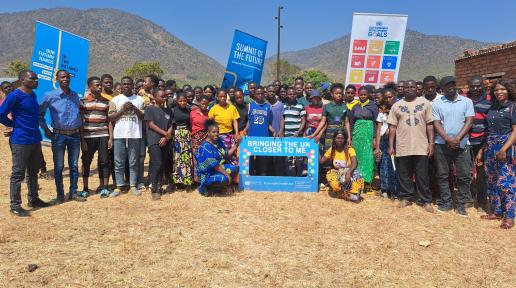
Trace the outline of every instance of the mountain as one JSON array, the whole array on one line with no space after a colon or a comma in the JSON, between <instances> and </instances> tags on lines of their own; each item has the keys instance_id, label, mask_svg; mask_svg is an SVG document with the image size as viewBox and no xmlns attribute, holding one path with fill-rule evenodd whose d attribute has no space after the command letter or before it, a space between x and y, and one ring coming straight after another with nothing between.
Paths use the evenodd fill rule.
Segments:
<instances>
[{"instance_id":1,"label":"mountain","mask_svg":"<svg viewBox=\"0 0 516 288\"><path fill-rule=\"evenodd\" d=\"M465 50L472 49L476 50L488 46L496 44L494 43L489 43L449 36L427 35L411 30L407 30L404 45L400 69L400 74L399 79L411 79L421 80L428 75L442 76L449 75L454 73L454 60L458 58ZM325 72L332 78L340 81L344 80L349 53L350 35L348 35L312 48L297 51L285 52L280 55L282 60L286 60L292 64L296 65L303 69L314 68ZM276 56L272 56L266 60L270 63L274 61ZM264 75L268 75L268 64L267 69Z\"/></svg>"},{"instance_id":2,"label":"mountain","mask_svg":"<svg viewBox=\"0 0 516 288\"><path fill-rule=\"evenodd\" d=\"M190 46L154 23L141 17L114 9L92 9L84 10L65 8L55 8L53 9L41 9L24 12L0 14L0 69L7 67L11 60L20 59L29 64L33 48L35 20L41 21L89 39L90 43L90 74L95 75L110 73L116 77L122 76L124 70L137 61L159 61L164 72L163 78L168 79L173 78L192 82L213 81L220 82L225 68L213 59Z\"/></svg>"}]
</instances>

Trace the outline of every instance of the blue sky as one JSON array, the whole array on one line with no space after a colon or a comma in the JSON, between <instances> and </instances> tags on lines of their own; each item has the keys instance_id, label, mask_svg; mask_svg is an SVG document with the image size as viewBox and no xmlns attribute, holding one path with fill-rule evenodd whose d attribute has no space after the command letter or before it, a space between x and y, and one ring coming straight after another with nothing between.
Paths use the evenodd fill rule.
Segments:
<instances>
[{"instance_id":1,"label":"blue sky","mask_svg":"<svg viewBox=\"0 0 516 288\"><path fill-rule=\"evenodd\" d=\"M156 23L195 48L214 58L222 64L226 64L234 29L239 29L268 41L267 57L275 54L277 42L276 25L275 18L278 4L285 7L282 13L282 51L292 51L311 47L340 37L351 32L352 12L368 12L409 14L408 28L427 34L449 35L489 42L504 42L516 40L516 33L514 29L514 12L516 8L516 0L374 0L321 0L317 1L297 0L249 0L245 1L231 0L208 0L204 1L194 0L183 1L125 0L114 1L104 0L23 0L21 1L7 1L0 6L0 12L13 12L30 10L38 8L69 7L84 9L91 8L115 8L139 15Z\"/></svg>"}]
</instances>

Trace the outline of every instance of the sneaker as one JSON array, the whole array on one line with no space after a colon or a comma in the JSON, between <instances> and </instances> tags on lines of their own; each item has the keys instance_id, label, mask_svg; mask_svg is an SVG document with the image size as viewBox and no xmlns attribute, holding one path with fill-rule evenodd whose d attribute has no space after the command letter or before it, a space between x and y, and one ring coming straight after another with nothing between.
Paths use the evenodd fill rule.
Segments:
<instances>
[{"instance_id":1,"label":"sneaker","mask_svg":"<svg viewBox=\"0 0 516 288\"><path fill-rule=\"evenodd\" d=\"M438 206L436 210L437 212L442 213L446 213L450 211L452 209L440 206Z\"/></svg>"},{"instance_id":2,"label":"sneaker","mask_svg":"<svg viewBox=\"0 0 516 288\"><path fill-rule=\"evenodd\" d=\"M168 184L166 188L166 192L171 194L172 193L175 191L175 187L174 184Z\"/></svg>"},{"instance_id":3,"label":"sneaker","mask_svg":"<svg viewBox=\"0 0 516 288\"><path fill-rule=\"evenodd\" d=\"M111 198L116 197L120 195L122 191L120 188L116 188L109 194L109 198L110 196Z\"/></svg>"},{"instance_id":4,"label":"sneaker","mask_svg":"<svg viewBox=\"0 0 516 288\"><path fill-rule=\"evenodd\" d=\"M110 193L110 192L107 188L103 188L99 191L101 192L99 193L101 198L104 198L109 197Z\"/></svg>"},{"instance_id":5,"label":"sneaker","mask_svg":"<svg viewBox=\"0 0 516 288\"><path fill-rule=\"evenodd\" d=\"M387 192L383 192L381 195L382 197L388 199L389 197L388 193Z\"/></svg>"},{"instance_id":6,"label":"sneaker","mask_svg":"<svg viewBox=\"0 0 516 288\"><path fill-rule=\"evenodd\" d=\"M134 187L130 187L130 191L133 195L138 196L142 195L141 194L140 189L139 191L136 187L132 186Z\"/></svg>"},{"instance_id":7,"label":"sneaker","mask_svg":"<svg viewBox=\"0 0 516 288\"><path fill-rule=\"evenodd\" d=\"M160 200L161 199L161 195L158 193L152 193L152 198L150 198L154 201Z\"/></svg>"},{"instance_id":8,"label":"sneaker","mask_svg":"<svg viewBox=\"0 0 516 288\"><path fill-rule=\"evenodd\" d=\"M89 191L88 189L84 189L84 190L78 193L78 195L84 198L87 198L89 195Z\"/></svg>"},{"instance_id":9,"label":"sneaker","mask_svg":"<svg viewBox=\"0 0 516 288\"><path fill-rule=\"evenodd\" d=\"M55 206L56 205L59 205L64 203L65 202L65 198L63 197L59 197L55 198L53 202Z\"/></svg>"},{"instance_id":10,"label":"sneaker","mask_svg":"<svg viewBox=\"0 0 516 288\"><path fill-rule=\"evenodd\" d=\"M468 214L465 208L463 207L457 207L455 211L458 216L467 218L468 216Z\"/></svg>"},{"instance_id":11,"label":"sneaker","mask_svg":"<svg viewBox=\"0 0 516 288\"><path fill-rule=\"evenodd\" d=\"M433 213L434 211L433 207L431 203L425 203L424 205L423 203L423 208L426 212Z\"/></svg>"},{"instance_id":12,"label":"sneaker","mask_svg":"<svg viewBox=\"0 0 516 288\"><path fill-rule=\"evenodd\" d=\"M30 217L30 213L26 210L21 207L17 207L19 208L12 208L10 209L10 213L15 216L22 217Z\"/></svg>"},{"instance_id":13,"label":"sneaker","mask_svg":"<svg viewBox=\"0 0 516 288\"><path fill-rule=\"evenodd\" d=\"M137 189L141 192L139 193L143 193L147 191L147 190L146 186L142 183L142 184L137 185Z\"/></svg>"},{"instance_id":14,"label":"sneaker","mask_svg":"<svg viewBox=\"0 0 516 288\"><path fill-rule=\"evenodd\" d=\"M32 208L41 208L48 207L52 204L47 203L43 201L39 198L36 198L29 202L28 201L28 206Z\"/></svg>"},{"instance_id":15,"label":"sneaker","mask_svg":"<svg viewBox=\"0 0 516 288\"><path fill-rule=\"evenodd\" d=\"M69 199L72 201L83 202L87 201L87 198L77 194L72 194Z\"/></svg>"},{"instance_id":16,"label":"sneaker","mask_svg":"<svg viewBox=\"0 0 516 288\"><path fill-rule=\"evenodd\" d=\"M409 201L405 199L403 199L400 201L399 202L397 206L399 208L404 208L413 204Z\"/></svg>"}]
</instances>

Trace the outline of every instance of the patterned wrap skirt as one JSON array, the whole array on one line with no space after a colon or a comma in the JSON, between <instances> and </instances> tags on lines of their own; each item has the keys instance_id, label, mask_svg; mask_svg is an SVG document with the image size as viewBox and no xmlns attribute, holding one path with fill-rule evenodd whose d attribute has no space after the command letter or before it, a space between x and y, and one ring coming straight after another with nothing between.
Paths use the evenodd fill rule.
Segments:
<instances>
[{"instance_id":1,"label":"patterned wrap skirt","mask_svg":"<svg viewBox=\"0 0 516 288\"><path fill-rule=\"evenodd\" d=\"M186 126L178 126L174 133L173 158L173 168L172 179L175 184L182 184L188 186L193 185L193 171L192 146L190 132Z\"/></svg>"},{"instance_id":2,"label":"patterned wrap skirt","mask_svg":"<svg viewBox=\"0 0 516 288\"><path fill-rule=\"evenodd\" d=\"M487 189L492 211L493 212L498 215L502 215L509 219L515 219L516 197L516 167L515 163L516 159L516 153L514 145L507 151L507 160L503 162L496 160L495 157L496 153L500 150L510 137L510 135L499 135L493 134L488 136L484 155L485 159L485 169L487 177Z\"/></svg>"}]
</instances>

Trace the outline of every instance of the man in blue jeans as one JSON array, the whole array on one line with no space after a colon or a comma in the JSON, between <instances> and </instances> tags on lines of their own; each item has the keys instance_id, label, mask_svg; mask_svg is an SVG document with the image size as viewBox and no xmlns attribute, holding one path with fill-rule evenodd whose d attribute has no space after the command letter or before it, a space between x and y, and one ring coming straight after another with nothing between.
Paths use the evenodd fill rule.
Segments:
<instances>
[{"instance_id":1,"label":"man in blue jeans","mask_svg":"<svg viewBox=\"0 0 516 288\"><path fill-rule=\"evenodd\" d=\"M440 85L443 90L444 94L434 101L432 114L436 133L435 141L436 145L434 154L440 197L437 202L438 205L437 212L446 212L452 209L452 197L449 185L450 169L454 163L457 171L457 180L458 190L455 203L456 211L459 216L468 217L465 206L470 194L470 185L472 178L472 161L470 152L468 132L472 128L474 112L473 102L469 99L457 93L455 78L451 76L447 76L441 79Z\"/></svg>"},{"instance_id":2,"label":"man in blue jeans","mask_svg":"<svg viewBox=\"0 0 516 288\"><path fill-rule=\"evenodd\" d=\"M134 81L131 77L126 76L121 79L122 90L122 94L114 97L109 104L109 120L114 126L113 130L114 148L116 187L110 195L110 197L117 197L122 191L122 187L124 184L124 173L126 160L128 157L130 174L129 178L130 190L132 194L137 196L141 194L141 191L137 189L138 171L138 162L143 134L142 131L142 122L144 115L144 110L145 106L143 97L133 94Z\"/></svg>"},{"instance_id":3,"label":"man in blue jeans","mask_svg":"<svg viewBox=\"0 0 516 288\"><path fill-rule=\"evenodd\" d=\"M56 77L59 84L59 88L45 93L39 109L39 123L47 138L51 139L54 164L54 175L57 192L55 203L60 204L65 202L63 184L64 156L66 149L68 154L68 162L70 173L69 199L76 201L86 201L86 199L77 194L77 185L79 176L78 169L78 161L80 150L80 135L79 130L82 124L78 94L70 89L70 74L65 70L60 70L56 73ZM45 120L45 116L47 109L50 111L52 131L49 128Z\"/></svg>"},{"instance_id":4,"label":"man in blue jeans","mask_svg":"<svg viewBox=\"0 0 516 288\"><path fill-rule=\"evenodd\" d=\"M10 210L13 215L21 217L26 217L31 215L26 210L21 207L21 183L25 177L25 171L27 171L28 177L27 185L28 187L28 201L29 207L37 208L50 206L38 197L38 178L37 174L39 170L41 143L41 134L39 130L38 117L38 105L36 96L32 89L37 89L38 83L37 75L32 71L24 70L19 73L19 79L21 83L21 87L9 93L0 107L0 123L8 127L13 127L9 140L12 154L12 172L10 180Z\"/></svg>"}]
</instances>

